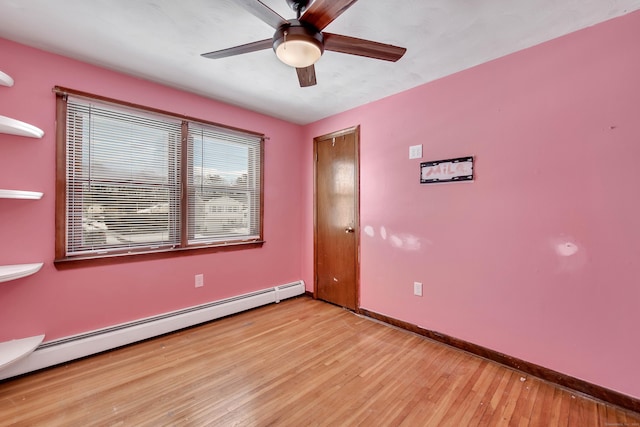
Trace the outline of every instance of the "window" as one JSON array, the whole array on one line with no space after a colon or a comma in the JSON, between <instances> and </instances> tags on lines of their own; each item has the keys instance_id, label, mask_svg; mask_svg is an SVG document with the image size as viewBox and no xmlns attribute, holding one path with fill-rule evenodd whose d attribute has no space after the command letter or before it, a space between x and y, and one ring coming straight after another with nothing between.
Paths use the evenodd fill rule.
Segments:
<instances>
[{"instance_id":1,"label":"window","mask_svg":"<svg viewBox=\"0 0 640 427\"><path fill-rule=\"evenodd\" d=\"M189 127L187 164L189 169L188 178L189 198L188 202L189 244L213 240L221 240L250 237L259 238L260 200L260 178L254 171L260 169L260 140L252 144L246 141L246 136L203 125L194 124Z\"/></svg>"},{"instance_id":2,"label":"window","mask_svg":"<svg viewBox=\"0 0 640 427\"><path fill-rule=\"evenodd\" d=\"M58 168L56 257L57 261L144 253L168 252L181 250L258 243L262 242L262 181L261 176L263 135L124 103L62 88L56 88L58 106L57 110Z\"/></svg>"}]
</instances>

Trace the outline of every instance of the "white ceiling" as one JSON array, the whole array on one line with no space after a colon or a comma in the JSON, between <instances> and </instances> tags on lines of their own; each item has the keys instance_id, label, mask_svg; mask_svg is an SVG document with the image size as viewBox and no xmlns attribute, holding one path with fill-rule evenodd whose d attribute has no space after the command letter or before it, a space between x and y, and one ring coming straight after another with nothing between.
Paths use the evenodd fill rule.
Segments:
<instances>
[{"instance_id":1,"label":"white ceiling","mask_svg":"<svg viewBox=\"0 0 640 427\"><path fill-rule=\"evenodd\" d=\"M202 58L199 54L272 37L275 30L230 0L0 0L0 37L199 94L296 123L305 124L393 94L597 23L640 9L640 0L360 0L327 27L326 31L402 46L408 49L404 57L395 63L326 51L316 66L317 86L300 89L295 71L277 60L272 49L216 60ZM286 19L295 17L284 0L261 0Z\"/></svg>"}]
</instances>

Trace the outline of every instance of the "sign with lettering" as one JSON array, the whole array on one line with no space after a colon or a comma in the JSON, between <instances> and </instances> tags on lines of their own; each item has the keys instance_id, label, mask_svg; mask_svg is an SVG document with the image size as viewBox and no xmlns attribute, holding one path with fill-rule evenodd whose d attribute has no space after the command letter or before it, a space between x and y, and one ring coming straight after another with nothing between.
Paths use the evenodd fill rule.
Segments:
<instances>
[{"instance_id":1,"label":"sign with lettering","mask_svg":"<svg viewBox=\"0 0 640 427\"><path fill-rule=\"evenodd\" d=\"M420 181L422 184L473 180L473 156L467 157L425 162L421 162L421 174Z\"/></svg>"}]
</instances>

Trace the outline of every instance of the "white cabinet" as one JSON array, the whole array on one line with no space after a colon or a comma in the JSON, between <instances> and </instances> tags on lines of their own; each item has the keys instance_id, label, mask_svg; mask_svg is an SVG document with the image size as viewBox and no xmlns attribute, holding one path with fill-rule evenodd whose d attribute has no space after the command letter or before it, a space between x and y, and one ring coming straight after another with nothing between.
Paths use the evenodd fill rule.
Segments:
<instances>
[{"instance_id":1,"label":"white cabinet","mask_svg":"<svg viewBox=\"0 0 640 427\"><path fill-rule=\"evenodd\" d=\"M0 342L0 369L1 369L27 356L35 350L42 342L45 335L36 336L13 340L4 342ZM0 116L0 133L10 134L36 138L40 138L45 134L42 130L27 123L4 116ZM44 263L31 263L29 264L7 265L0 265L0 283L18 279L31 275L39 271ZM43 193L30 191L0 189L0 198L11 199L26 199L39 200L43 195ZM14 83L13 79L5 73L0 70L0 86L12 87Z\"/></svg>"}]
</instances>

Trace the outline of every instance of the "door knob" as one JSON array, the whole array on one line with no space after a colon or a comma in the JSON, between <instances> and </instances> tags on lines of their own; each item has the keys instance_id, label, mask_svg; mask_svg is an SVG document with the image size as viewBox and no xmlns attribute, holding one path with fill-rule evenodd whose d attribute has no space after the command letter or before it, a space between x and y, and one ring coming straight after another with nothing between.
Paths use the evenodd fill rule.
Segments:
<instances>
[{"instance_id":1,"label":"door knob","mask_svg":"<svg viewBox=\"0 0 640 427\"><path fill-rule=\"evenodd\" d=\"M345 233L354 233L354 228L352 227L349 227L345 228Z\"/></svg>"}]
</instances>

